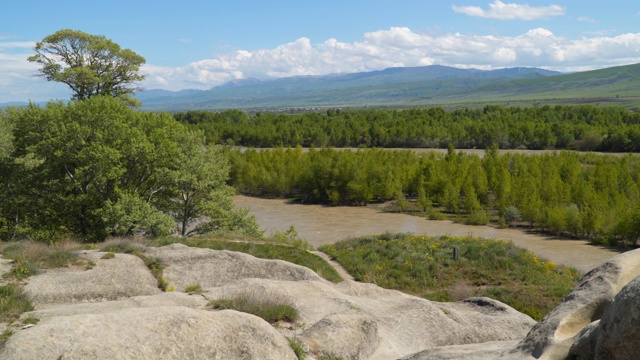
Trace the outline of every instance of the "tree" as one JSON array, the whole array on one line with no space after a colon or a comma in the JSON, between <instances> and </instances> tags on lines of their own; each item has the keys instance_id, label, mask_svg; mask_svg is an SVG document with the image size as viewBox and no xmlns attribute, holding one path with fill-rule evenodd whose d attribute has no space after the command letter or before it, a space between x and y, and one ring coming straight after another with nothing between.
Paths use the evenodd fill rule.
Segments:
<instances>
[{"instance_id":1,"label":"tree","mask_svg":"<svg viewBox=\"0 0 640 360\"><path fill-rule=\"evenodd\" d=\"M145 64L145 59L141 56L129 49L122 49L119 45L102 35L94 35L64 28L36 43L35 50L36 54L28 58L29 61L37 63L41 65L38 75L50 81L55 81L63 83L69 86L73 92L72 99L77 100L83 100L98 95L104 95L119 98L133 105L139 105L138 101L130 96L137 89L132 85L144 79L144 76L138 73L140 65Z\"/></svg>"},{"instance_id":2,"label":"tree","mask_svg":"<svg viewBox=\"0 0 640 360\"><path fill-rule=\"evenodd\" d=\"M107 96L97 96L81 101L49 103L45 109L33 104L26 107L12 110L7 114L14 125L15 147L12 165L3 170L0 182L4 190L1 194L0 217L6 219L6 238L17 236L50 241L66 236L77 237L89 241L100 241L109 236L132 235L138 233L161 235L169 233L175 229L174 219L186 224L198 217L207 216L214 227L224 230L257 233L255 222L246 217L246 212L233 211L233 190L226 185L229 167L219 154L205 148L203 137L179 124L168 114L135 111L122 102ZM185 199L189 199L188 205L197 205L196 211L191 211L185 216L176 213L176 208Z\"/></svg>"}]
</instances>

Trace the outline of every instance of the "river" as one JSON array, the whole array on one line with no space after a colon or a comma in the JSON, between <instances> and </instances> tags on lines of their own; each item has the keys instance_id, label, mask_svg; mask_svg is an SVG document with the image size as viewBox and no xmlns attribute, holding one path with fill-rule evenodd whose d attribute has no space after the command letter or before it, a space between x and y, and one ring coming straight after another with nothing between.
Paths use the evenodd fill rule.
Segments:
<instances>
[{"instance_id":1,"label":"river","mask_svg":"<svg viewBox=\"0 0 640 360\"><path fill-rule=\"evenodd\" d=\"M286 200L257 198L238 195L233 199L237 208L250 208L250 214L255 216L260 226L268 234L275 231L286 231L293 224L300 236L315 246L330 243L357 236L390 232L409 232L430 235L450 235L463 236L468 235L512 241L517 246L528 249L537 255L555 263L573 267L583 274L616 255L616 251L602 247L590 245L587 241L554 238L532 234L515 229L500 229L488 226L472 226L445 221L437 221L409 215L382 212L371 206L361 207L334 207L318 205L309 205L290 203Z\"/></svg>"}]
</instances>

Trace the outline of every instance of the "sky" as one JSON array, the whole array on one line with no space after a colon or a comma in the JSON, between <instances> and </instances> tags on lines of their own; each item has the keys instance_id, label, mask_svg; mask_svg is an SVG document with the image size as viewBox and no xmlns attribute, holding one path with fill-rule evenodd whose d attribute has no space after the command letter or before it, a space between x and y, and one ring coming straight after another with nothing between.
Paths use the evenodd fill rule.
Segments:
<instances>
[{"instance_id":1,"label":"sky","mask_svg":"<svg viewBox=\"0 0 640 360\"><path fill-rule=\"evenodd\" d=\"M265 79L281 77L371 71L390 67L440 65L463 68L492 69L511 67L537 67L565 72L583 71L621 65L640 63L640 3L617 0L602 1L508 0L264 0L186 0L176 1L154 0L108 0L100 2L69 0L33 0L3 2L0 26L0 103L15 101L41 101L70 98L70 90L64 85L35 76L39 65L27 61L37 41L61 29L73 29L96 35L103 35L125 48L131 49L147 59L140 71L147 78L139 85L145 89L208 89L236 79L251 78Z\"/></svg>"}]
</instances>

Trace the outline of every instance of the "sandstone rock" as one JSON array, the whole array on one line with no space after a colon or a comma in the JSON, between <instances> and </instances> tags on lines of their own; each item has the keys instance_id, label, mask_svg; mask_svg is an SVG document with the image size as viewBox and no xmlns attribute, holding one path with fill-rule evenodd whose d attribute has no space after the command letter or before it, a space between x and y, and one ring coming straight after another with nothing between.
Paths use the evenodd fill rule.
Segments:
<instances>
[{"instance_id":1,"label":"sandstone rock","mask_svg":"<svg viewBox=\"0 0 640 360\"><path fill-rule=\"evenodd\" d=\"M101 259L104 253L93 250L79 252L80 257L92 261L96 265L90 269L80 268L76 269L72 268L49 269L38 275L30 278L25 288L25 292L36 306L51 304L104 301L120 299L134 296L158 294L162 292L157 288L157 282L140 258L134 255L118 254L112 259Z\"/></svg>"},{"instance_id":2,"label":"sandstone rock","mask_svg":"<svg viewBox=\"0 0 640 360\"><path fill-rule=\"evenodd\" d=\"M330 314L303 331L297 338L303 345L306 350L314 354L338 355L345 360L354 360L367 359L376 348L378 340L378 332L377 324L373 318L364 314Z\"/></svg>"},{"instance_id":3,"label":"sandstone rock","mask_svg":"<svg viewBox=\"0 0 640 360\"><path fill-rule=\"evenodd\" d=\"M222 286L206 289L205 297L212 299L229 297L248 288L260 293L278 294L291 300L300 313L300 323L306 325L289 336L302 338L311 349L315 349L311 334L332 339L330 347L334 351L333 355L348 358L370 354L369 359L393 359L411 354L427 348L440 346L501 340L520 340L535 323L532 319L495 300L483 298L461 303L436 303L396 291L381 288L376 285L345 281L337 285L319 281L288 281L261 279L245 279ZM378 342L371 341L373 330L371 320L377 325ZM362 336L363 326L367 328L368 336ZM331 337L331 330L343 335ZM325 349L318 344L317 350ZM356 351L351 347L361 347Z\"/></svg>"},{"instance_id":4,"label":"sandstone rock","mask_svg":"<svg viewBox=\"0 0 640 360\"><path fill-rule=\"evenodd\" d=\"M617 295L614 300L607 308L602 317L598 328L595 349L595 359L632 359L640 357L640 346L637 341L640 335L640 277L637 277L621 290Z\"/></svg>"},{"instance_id":5,"label":"sandstone rock","mask_svg":"<svg viewBox=\"0 0 640 360\"><path fill-rule=\"evenodd\" d=\"M124 359L256 359L293 360L297 359L286 339L267 323L257 317L229 310L217 312L199 310L176 306L132 308L105 313L64 316L43 320L37 326L19 331L10 337L0 352L1 359Z\"/></svg>"},{"instance_id":6,"label":"sandstone rock","mask_svg":"<svg viewBox=\"0 0 640 360\"><path fill-rule=\"evenodd\" d=\"M296 281L304 280L325 281L314 272L308 268L280 260L270 260L260 259L247 254L223 250L216 250L201 248L193 248L180 244L174 244L158 248L148 248L145 253L146 255L159 258L164 264L163 277L180 292L187 286L198 283L203 288L207 288L219 286L244 278L259 278Z\"/></svg>"},{"instance_id":7,"label":"sandstone rock","mask_svg":"<svg viewBox=\"0 0 640 360\"><path fill-rule=\"evenodd\" d=\"M514 341L506 341L488 342L473 344L445 346L425 350L402 358L401 360L478 360L497 359L502 358L505 353L517 346L518 340ZM514 357L510 357L511 360L520 360L519 354ZM526 360L527 357L521 358Z\"/></svg>"},{"instance_id":8,"label":"sandstone rock","mask_svg":"<svg viewBox=\"0 0 640 360\"><path fill-rule=\"evenodd\" d=\"M572 345L577 340L576 336L581 330L594 321L599 320L605 309L611 302L616 294L628 283L640 274L640 249L621 254L597 267L585 275L575 288L568 294L564 301L535 326L520 343L515 350L539 358L543 356L549 359L563 359L567 356Z\"/></svg>"}]
</instances>

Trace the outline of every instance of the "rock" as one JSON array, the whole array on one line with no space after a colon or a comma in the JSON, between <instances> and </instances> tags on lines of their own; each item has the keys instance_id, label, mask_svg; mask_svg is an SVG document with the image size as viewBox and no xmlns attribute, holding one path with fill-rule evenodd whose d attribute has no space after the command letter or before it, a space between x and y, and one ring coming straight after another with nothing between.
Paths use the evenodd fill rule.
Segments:
<instances>
[{"instance_id":1,"label":"rock","mask_svg":"<svg viewBox=\"0 0 640 360\"><path fill-rule=\"evenodd\" d=\"M193 248L180 244L174 244L158 248L147 248L145 255L159 258L164 265L163 276L177 290L182 291L187 286L198 283L203 288L215 287L230 283L243 278L258 278L295 281L305 280L326 281L308 268L280 260L272 260L260 259L247 254L223 250L215 250L203 248Z\"/></svg>"},{"instance_id":2,"label":"rock","mask_svg":"<svg viewBox=\"0 0 640 360\"><path fill-rule=\"evenodd\" d=\"M595 348L595 359L631 359L638 358L640 350L638 339L640 335L640 277L637 277L619 292L614 300L606 309L600 321L597 333Z\"/></svg>"},{"instance_id":3,"label":"rock","mask_svg":"<svg viewBox=\"0 0 640 360\"><path fill-rule=\"evenodd\" d=\"M229 310L217 312L199 310L178 306L162 306L142 308L129 308L105 313L64 316L43 320L37 326L17 332L11 336L0 351L0 358L5 359L120 359L255 359L293 360L297 358L286 339L267 323L257 317Z\"/></svg>"},{"instance_id":4,"label":"rock","mask_svg":"<svg viewBox=\"0 0 640 360\"><path fill-rule=\"evenodd\" d=\"M25 292L36 306L42 306L48 304L107 301L136 296L157 294L161 293L157 286L157 282L140 258L134 255L118 254L112 259L101 259L104 253L93 250L79 252L80 257L93 262L95 266L89 270L84 269L64 268L50 269L36 276L31 277L25 287Z\"/></svg>"},{"instance_id":5,"label":"rock","mask_svg":"<svg viewBox=\"0 0 640 360\"><path fill-rule=\"evenodd\" d=\"M377 346L378 338L377 324L373 318L364 314L330 314L303 331L296 339L301 342L306 350L314 354L337 355L346 360L352 360L367 359Z\"/></svg>"},{"instance_id":6,"label":"rock","mask_svg":"<svg viewBox=\"0 0 640 360\"><path fill-rule=\"evenodd\" d=\"M505 353L517 346L518 340L513 341L506 341L488 342L472 344L447 346L428 349L402 358L401 360L481 360L502 358ZM514 357L509 357L510 360L520 360L519 354ZM524 357L522 359L527 359L530 357Z\"/></svg>"},{"instance_id":7,"label":"rock","mask_svg":"<svg viewBox=\"0 0 640 360\"><path fill-rule=\"evenodd\" d=\"M628 283L640 274L640 249L621 254L597 267L585 275L574 289L569 293L561 304L553 310L527 334L515 350L539 358L543 356L549 359L565 359L571 347L581 330L601 317L606 308L612 301L617 293Z\"/></svg>"},{"instance_id":8,"label":"rock","mask_svg":"<svg viewBox=\"0 0 640 360\"><path fill-rule=\"evenodd\" d=\"M437 303L392 290L384 289L372 284L344 281L339 284L317 281L288 281L264 279L243 279L227 285L206 289L204 296L212 300L230 297L249 288L260 294L274 294L290 300L300 313L299 323L305 325L289 336L302 339L311 350L332 351L335 356L351 358L390 359L408 355L430 347L501 340L520 340L535 323L532 319L495 300L480 298L460 303ZM323 339L330 339L330 343L313 342L313 335ZM372 340L374 326L377 327L377 341ZM363 328L368 330L363 335Z\"/></svg>"},{"instance_id":9,"label":"rock","mask_svg":"<svg viewBox=\"0 0 640 360\"><path fill-rule=\"evenodd\" d=\"M638 350L637 339L640 334L640 281L640 249L621 254L587 273L574 289L569 293L562 303L553 310L520 341L515 346L508 342L472 345L430 348L405 358L414 360L425 359L441 360L450 359L500 359L509 360L530 359L563 360L568 358L575 359L631 359L637 357Z\"/></svg>"}]
</instances>

